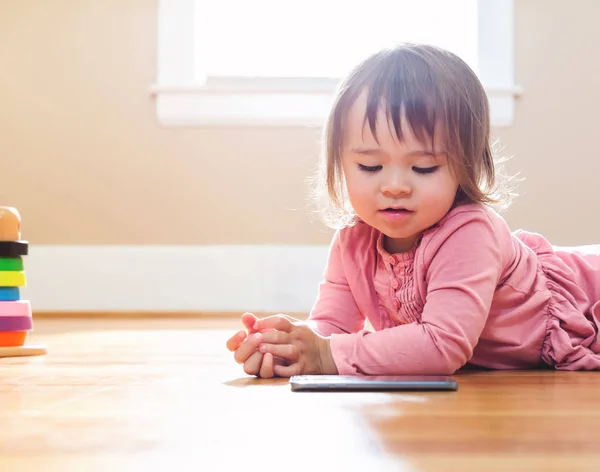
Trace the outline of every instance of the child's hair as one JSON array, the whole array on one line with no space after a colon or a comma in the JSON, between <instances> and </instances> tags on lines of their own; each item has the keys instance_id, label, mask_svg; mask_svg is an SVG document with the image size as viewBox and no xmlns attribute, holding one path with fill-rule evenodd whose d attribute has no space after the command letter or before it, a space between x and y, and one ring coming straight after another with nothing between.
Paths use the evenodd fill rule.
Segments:
<instances>
[{"instance_id":1,"label":"child's hair","mask_svg":"<svg viewBox=\"0 0 600 472\"><path fill-rule=\"evenodd\" d=\"M489 105L485 90L474 72L463 60L451 52L429 45L403 44L374 53L357 65L339 86L325 128L323 150L316 179L313 197L325 222L335 228L352 225L357 219L348 201L341 162L346 125L345 121L350 109L364 90L367 94L365 120L375 137L377 114L381 109L394 125L396 136L402 141L402 119L406 120L416 138L425 142L427 138L433 139L434 132L441 131L445 137L450 168L459 182L455 205L474 202L479 202L505 208L509 205L512 195L511 178L504 176L492 152Z\"/></svg>"}]
</instances>

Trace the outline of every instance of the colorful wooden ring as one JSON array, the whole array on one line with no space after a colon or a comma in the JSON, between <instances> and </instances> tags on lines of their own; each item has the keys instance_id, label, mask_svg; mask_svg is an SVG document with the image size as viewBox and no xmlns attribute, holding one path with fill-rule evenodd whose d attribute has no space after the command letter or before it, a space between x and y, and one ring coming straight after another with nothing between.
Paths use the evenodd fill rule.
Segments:
<instances>
[{"instance_id":1,"label":"colorful wooden ring","mask_svg":"<svg viewBox=\"0 0 600 472\"><path fill-rule=\"evenodd\" d=\"M15 347L24 345L29 331L24 331L2 332L0 330L0 347Z\"/></svg>"},{"instance_id":2,"label":"colorful wooden ring","mask_svg":"<svg viewBox=\"0 0 600 472\"><path fill-rule=\"evenodd\" d=\"M0 258L0 271L24 271L24 266L23 259L19 257L17 258Z\"/></svg>"},{"instance_id":3,"label":"colorful wooden ring","mask_svg":"<svg viewBox=\"0 0 600 472\"><path fill-rule=\"evenodd\" d=\"M32 315L31 306L29 300L21 300L17 301L4 301L0 302L0 322L3 317L31 317Z\"/></svg>"},{"instance_id":4,"label":"colorful wooden ring","mask_svg":"<svg viewBox=\"0 0 600 472\"><path fill-rule=\"evenodd\" d=\"M9 317L3 316L5 317L0 317L0 332L26 331L33 330L33 322L32 317L28 316L21 316Z\"/></svg>"},{"instance_id":5,"label":"colorful wooden ring","mask_svg":"<svg viewBox=\"0 0 600 472\"><path fill-rule=\"evenodd\" d=\"M0 287L20 287L26 285L26 276L24 271L0 271Z\"/></svg>"},{"instance_id":6,"label":"colorful wooden ring","mask_svg":"<svg viewBox=\"0 0 600 472\"><path fill-rule=\"evenodd\" d=\"M20 300L20 289L17 287L0 287L0 302L5 301L16 301Z\"/></svg>"},{"instance_id":7,"label":"colorful wooden ring","mask_svg":"<svg viewBox=\"0 0 600 472\"><path fill-rule=\"evenodd\" d=\"M24 256L28 254L28 241L0 241L0 258L14 258Z\"/></svg>"}]
</instances>

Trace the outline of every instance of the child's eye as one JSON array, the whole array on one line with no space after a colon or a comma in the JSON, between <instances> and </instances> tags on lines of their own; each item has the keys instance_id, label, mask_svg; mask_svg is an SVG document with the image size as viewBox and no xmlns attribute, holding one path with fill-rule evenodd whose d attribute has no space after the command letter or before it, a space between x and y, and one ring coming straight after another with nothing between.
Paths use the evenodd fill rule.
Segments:
<instances>
[{"instance_id":1,"label":"child's eye","mask_svg":"<svg viewBox=\"0 0 600 472\"><path fill-rule=\"evenodd\" d=\"M358 164L360 170L368 172L374 172L378 171L382 169L382 167L381 165L373 166L367 166L360 164Z\"/></svg>"},{"instance_id":2,"label":"child's eye","mask_svg":"<svg viewBox=\"0 0 600 472\"><path fill-rule=\"evenodd\" d=\"M413 169L416 173L423 174L429 174L433 173L439 169L439 166L434 166L432 167L413 167Z\"/></svg>"}]
</instances>

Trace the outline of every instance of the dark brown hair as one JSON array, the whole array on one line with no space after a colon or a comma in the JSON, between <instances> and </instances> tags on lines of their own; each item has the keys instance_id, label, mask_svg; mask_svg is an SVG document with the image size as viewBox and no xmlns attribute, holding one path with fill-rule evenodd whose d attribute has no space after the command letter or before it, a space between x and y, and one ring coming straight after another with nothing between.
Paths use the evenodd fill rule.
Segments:
<instances>
[{"instance_id":1,"label":"dark brown hair","mask_svg":"<svg viewBox=\"0 0 600 472\"><path fill-rule=\"evenodd\" d=\"M507 207L513 194L509 185L512 180L502 174L492 152L489 104L484 88L473 70L458 56L448 51L431 45L403 44L374 53L357 65L339 86L325 127L324 145L317 175L314 196L326 223L333 227L342 227L353 223L356 219L347 199L341 161L344 139L345 121L351 107L363 92L367 93L365 121L375 137L377 113L384 110L398 137L402 141L402 120L406 120L410 128L418 139L424 141L440 131L445 138L450 168L459 183L455 205L474 202L489 204L503 208Z\"/></svg>"}]
</instances>

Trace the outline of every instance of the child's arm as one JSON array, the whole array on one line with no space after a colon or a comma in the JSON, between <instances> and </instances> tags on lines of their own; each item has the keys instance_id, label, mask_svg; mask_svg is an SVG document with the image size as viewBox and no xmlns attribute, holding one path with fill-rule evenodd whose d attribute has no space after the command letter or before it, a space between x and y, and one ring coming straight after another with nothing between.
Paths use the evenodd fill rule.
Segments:
<instances>
[{"instance_id":1,"label":"child's arm","mask_svg":"<svg viewBox=\"0 0 600 472\"><path fill-rule=\"evenodd\" d=\"M430 264L426 277L427 287L427 297L421 321L372 333L364 331L353 334L332 335L330 341L331 351L340 374L355 374L359 373L376 375L411 374L452 374L466 363L471 357L486 321L501 271L500 245L493 224L486 218L479 218L468 222L454 231L439 247Z\"/></svg>"},{"instance_id":2,"label":"child's arm","mask_svg":"<svg viewBox=\"0 0 600 472\"><path fill-rule=\"evenodd\" d=\"M312 329L323 336L329 336L334 333L352 333L357 332L364 328L365 316L359 311L346 279L341 258L340 237L340 232L336 230L330 246L327 264L324 275L324 280L320 283L318 297L311 311L307 324Z\"/></svg>"},{"instance_id":3,"label":"child's arm","mask_svg":"<svg viewBox=\"0 0 600 472\"><path fill-rule=\"evenodd\" d=\"M273 355L275 359L286 359L288 365L273 363L273 373L280 376L289 376L299 374L338 374L337 368L331 354L329 336L333 333L353 333L364 329L365 317L358 308L346 279L341 256L340 232L337 231L332 239L323 281L319 284L319 294L307 321L296 320L286 315L275 315L258 320L252 329L261 332L260 352Z\"/></svg>"}]
</instances>

